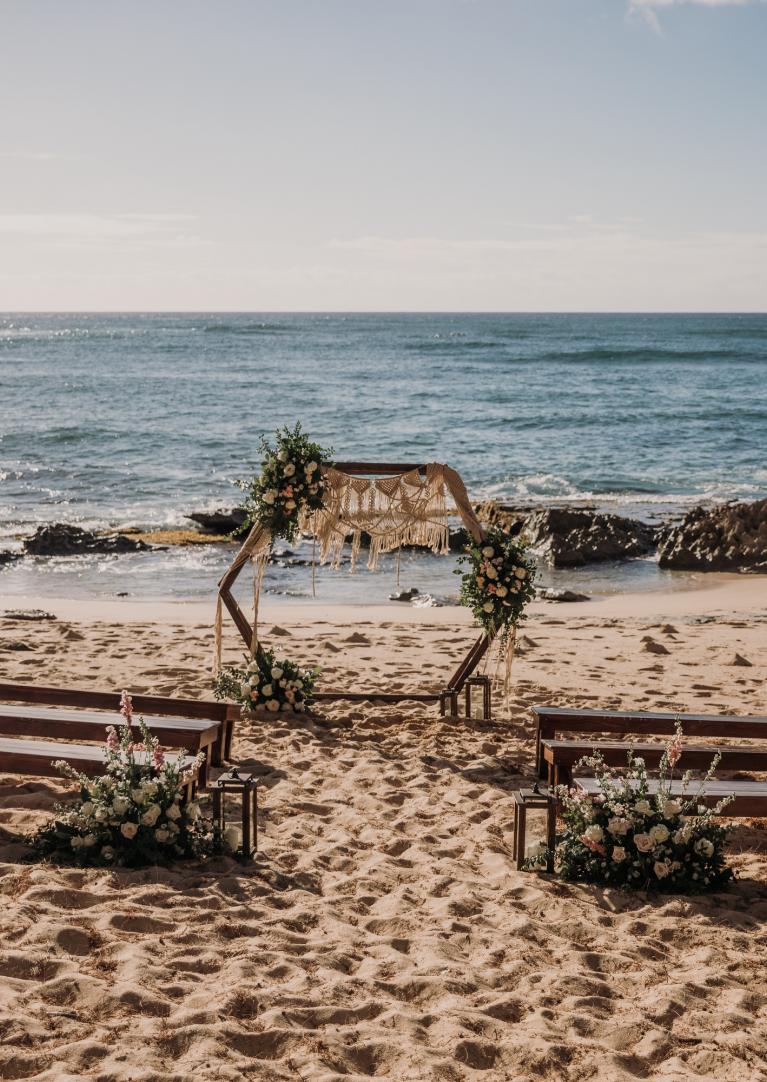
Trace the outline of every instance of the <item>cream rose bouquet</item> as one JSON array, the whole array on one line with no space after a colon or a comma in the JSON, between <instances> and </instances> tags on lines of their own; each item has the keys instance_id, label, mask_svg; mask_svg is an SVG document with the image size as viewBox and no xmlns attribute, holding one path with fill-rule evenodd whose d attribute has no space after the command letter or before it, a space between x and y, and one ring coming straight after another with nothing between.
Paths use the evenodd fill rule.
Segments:
<instances>
[{"instance_id":1,"label":"cream rose bouquet","mask_svg":"<svg viewBox=\"0 0 767 1082\"><path fill-rule=\"evenodd\" d=\"M502 639L508 636L510 629L518 624L526 605L534 595L534 566L523 544L500 527L488 528L483 543L474 543L459 558L459 563L470 566L466 572L459 569L455 572L462 575L461 602L470 608L481 627L490 634L500 634Z\"/></svg>"},{"instance_id":2,"label":"cream rose bouquet","mask_svg":"<svg viewBox=\"0 0 767 1082\"><path fill-rule=\"evenodd\" d=\"M202 760L202 754L180 766L178 760L169 760L142 719L135 725L130 694L123 691L120 708L125 722L119 730L111 726L107 730L104 775L93 778L78 772L63 760L55 764L63 775L77 782L81 790L76 804L58 806L56 819L30 838L30 843L38 856L86 865L137 867L223 852L222 841L212 823L203 817L196 802L183 803L184 788L196 775Z\"/></svg>"},{"instance_id":3,"label":"cream rose bouquet","mask_svg":"<svg viewBox=\"0 0 767 1082\"><path fill-rule=\"evenodd\" d=\"M264 710L275 714L280 711L300 713L306 711L311 705L319 669L302 669L289 659L277 659L273 650L261 647L253 659L248 658L242 667L226 666L221 671L214 681L214 693L217 698L241 703L243 714Z\"/></svg>"},{"instance_id":4,"label":"cream rose bouquet","mask_svg":"<svg viewBox=\"0 0 767 1082\"><path fill-rule=\"evenodd\" d=\"M668 744L660 764L657 792L651 793L645 761L628 750L626 772L621 776L608 768L598 753L577 763L592 768L599 785L599 793L592 797L576 789L560 786L557 791L566 828L556 850L557 868L566 879L631 888L683 893L699 893L720 888L734 876L727 864L723 852L729 825L723 825L716 819L732 798L724 798L714 808L702 803L706 784L716 769L720 757L716 756L704 778L693 783L691 771L682 776L682 795L670 793L675 766L683 753L680 725L673 741ZM545 853L533 858L533 864L545 862Z\"/></svg>"},{"instance_id":5,"label":"cream rose bouquet","mask_svg":"<svg viewBox=\"0 0 767 1082\"><path fill-rule=\"evenodd\" d=\"M244 528L259 524L269 531L273 538L283 537L292 542L298 533L301 515L322 508L324 485L321 468L329 462L329 451L309 439L298 422L293 429L284 427L276 433L274 448L264 437L261 441L263 457L260 474L250 480L236 482L247 494L243 508L247 517Z\"/></svg>"}]
</instances>

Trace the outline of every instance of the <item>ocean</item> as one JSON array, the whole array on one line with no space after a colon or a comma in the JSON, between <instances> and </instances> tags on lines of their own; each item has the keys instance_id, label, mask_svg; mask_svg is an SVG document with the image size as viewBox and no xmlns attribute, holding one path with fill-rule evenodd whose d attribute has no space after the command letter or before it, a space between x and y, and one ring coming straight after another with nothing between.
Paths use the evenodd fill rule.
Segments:
<instances>
[{"instance_id":1,"label":"ocean","mask_svg":"<svg viewBox=\"0 0 767 1082\"><path fill-rule=\"evenodd\" d=\"M260 435L297 420L340 459L445 461L460 471L472 497L524 505L583 504L657 521L695 504L767 496L767 315L413 314L7 314L0 316L0 548L12 548L41 523L61 520L93 528L188 526L187 512L236 504L239 494L232 482L258 469ZM0 571L0 597L22 594L195 598L209 597L232 552L205 546L146 555L23 561ZM544 580L597 592L686 584L686 578L660 572L651 559L583 571L548 573ZM379 576L320 575L320 597L355 600L385 597L393 586L391 565ZM455 591L451 560L406 559L401 582L446 595ZM274 568L266 588L287 597L307 595L306 574Z\"/></svg>"}]
</instances>

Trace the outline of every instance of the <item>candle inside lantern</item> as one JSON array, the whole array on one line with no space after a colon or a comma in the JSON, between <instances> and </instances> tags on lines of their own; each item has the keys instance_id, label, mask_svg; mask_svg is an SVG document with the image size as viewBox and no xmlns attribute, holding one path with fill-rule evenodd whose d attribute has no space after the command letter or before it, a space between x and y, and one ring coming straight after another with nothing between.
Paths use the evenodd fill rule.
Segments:
<instances>
[{"instance_id":1,"label":"candle inside lantern","mask_svg":"<svg viewBox=\"0 0 767 1082\"><path fill-rule=\"evenodd\" d=\"M223 839L226 846L231 852L236 852L241 848L243 839L242 828L231 825L226 827L223 833Z\"/></svg>"}]
</instances>

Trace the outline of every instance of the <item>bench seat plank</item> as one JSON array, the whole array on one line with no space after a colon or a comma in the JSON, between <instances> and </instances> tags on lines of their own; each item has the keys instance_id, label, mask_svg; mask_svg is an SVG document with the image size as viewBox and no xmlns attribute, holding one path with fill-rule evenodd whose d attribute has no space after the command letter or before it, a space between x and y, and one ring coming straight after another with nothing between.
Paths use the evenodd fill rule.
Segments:
<instances>
[{"instance_id":1,"label":"bench seat plank","mask_svg":"<svg viewBox=\"0 0 767 1082\"><path fill-rule=\"evenodd\" d=\"M667 736L675 733L677 721L681 723L684 736L756 739L767 740L767 716L750 717L662 712L596 710L550 707L538 705L533 707L536 724L536 759L539 775L543 777L546 772L542 749L543 741L554 738L561 732L586 733L617 733Z\"/></svg>"},{"instance_id":2,"label":"bench seat plank","mask_svg":"<svg viewBox=\"0 0 767 1082\"><path fill-rule=\"evenodd\" d=\"M10 706L0 703L0 732L7 735L58 736L79 740L105 740L106 728L111 725L117 727L123 721L118 712L53 709L35 706ZM145 715L144 720L154 735L165 745L197 750L207 747L217 742L221 727L220 721L198 718L182 718Z\"/></svg>"},{"instance_id":3,"label":"bench seat plank","mask_svg":"<svg viewBox=\"0 0 767 1082\"><path fill-rule=\"evenodd\" d=\"M556 784L566 780L573 766L582 758L598 751L609 766L625 766L629 749L643 758L648 766L657 767L666 749L666 745L658 743L642 743L627 741L603 741L553 740L546 739L542 741L542 757L549 767L549 784ZM720 754L719 770L767 771L767 748L759 747L697 745L684 745L680 762L680 769L708 769L715 755Z\"/></svg>"},{"instance_id":4,"label":"bench seat plank","mask_svg":"<svg viewBox=\"0 0 767 1082\"><path fill-rule=\"evenodd\" d=\"M734 795L735 799L723 811L722 815L745 816L767 816L767 782L712 779L706 782L705 791L698 802L711 807L724 797ZM597 795L602 791L596 778L574 777L573 785L590 795ZM682 796L684 791L681 780L670 782L669 790L672 796ZM658 792L659 784L658 780L648 780L648 791L653 794ZM686 788L688 797L696 792L695 782Z\"/></svg>"},{"instance_id":5,"label":"bench seat plank","mask_svg":"<svg viewBox=\"0 0 767 1082\"><path fill-rule=\"evenodd\" d=\"M103 774L106 760L106 750L103 746L93 745L72 744L43 740L29 740L0 737L0 773L27 773L39 776L55 776L59 771L52 765L55 760L65 760L78 770L89 775ZM171 753L166 756L169 761L179 762L182 766L193 761L188 755Z\"/></svg>"}]
</instances>

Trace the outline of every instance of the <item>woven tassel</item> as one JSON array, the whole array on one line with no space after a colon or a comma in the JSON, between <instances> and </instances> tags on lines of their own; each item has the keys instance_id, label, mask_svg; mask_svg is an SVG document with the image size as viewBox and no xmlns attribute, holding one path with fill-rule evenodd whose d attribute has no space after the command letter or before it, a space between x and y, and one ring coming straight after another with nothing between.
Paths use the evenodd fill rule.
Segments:
<instances>
[{"instance_id":1,"label":"woven tassel","mask_svg":"<svg viewBox=\"0 0 767 1082\"><path fill-rule=\"evenodd\" d=\"M256 554L252 557L253 573L253 600L254 608L251 645L250 649L251 657L255 657L258 646L258 615L261 589L269 554L269 549Z\"/></svg>"},{"instance_id":2,"label":"woven tassel","mask_svg":"<svg viewBox=\"0 0 767 1082\"><path fill-rule=\"evenodd\" d=\"M222 652L223 618L223 606L220 594L217 599L214 627L214 650L213 673L214 677L218 676L221 670Z\"/></svg>"}]
</instances>

